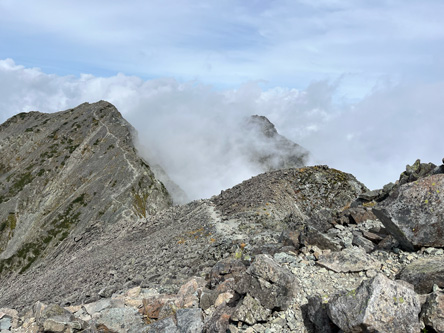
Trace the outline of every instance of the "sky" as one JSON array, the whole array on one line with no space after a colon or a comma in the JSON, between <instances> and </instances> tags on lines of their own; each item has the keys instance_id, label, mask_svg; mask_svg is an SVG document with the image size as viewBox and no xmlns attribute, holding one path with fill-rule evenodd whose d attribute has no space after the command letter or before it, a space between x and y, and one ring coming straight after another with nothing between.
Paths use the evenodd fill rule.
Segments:
<instances>
[{"instance_id":1,"label":"sky","mask_svg":"<svg viewBox=\"0 0 444 333\"><path fill-rule=\"evenodd\" d=\"M253 114L265 115L274 123L279 133L308 149L312 155L311 164L324 164L353 174L372 190L397 179L406 166L417 160L440 164L444 153L440 147L444 113L442 109L444 105L444 2L437 0L378 0L372 1L346 0L303 0L139 1L94 0L60 1L0 0L0 122L19 112L34 110L50 112L68 109L84 102L109 100L139 132L140 153L163 166L167 172L193 199L210 196L258 173L238 154L243 141L239 124L243 118Z\"/></svg>"}]
</instances>

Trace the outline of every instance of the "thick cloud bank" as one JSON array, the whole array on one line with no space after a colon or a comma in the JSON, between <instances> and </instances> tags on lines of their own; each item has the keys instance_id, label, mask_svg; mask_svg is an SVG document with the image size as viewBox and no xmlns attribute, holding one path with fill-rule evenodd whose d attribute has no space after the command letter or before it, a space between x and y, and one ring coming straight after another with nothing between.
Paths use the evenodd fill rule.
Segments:
<instances>
[{"instance_id":1,"label":"thick cloud bank","mask_svg":"<svg viewBox=\"0 0 444 333\"><path fill-rule=\"evenodd\" d=\"M240 125L244 118L254 114L265 115L275 124L279 133L308 149L314 157L313 163L321 163L352 173L370 188L378 188L390 181L395 181L407 163L412 163L417 158L438 164L444 155L440 145L444 114L441 109L444 104L444 82L429 84L397 84L376 89L369 95L353 105L339 102L338 89L341 83L313 82L304 91L279 87L266 90L261 89L260 83L252 82L233 90L219 91L198 82L180 82L170 78L145 81L139 78L120 74L107 78L84 75L79 77L48 75L37 69L18 66L10 59L0 61L0 122L17 113L38 110L44 112L52 112L103 99L112 102L139 132L140 152L162 165L173 181L185 190L191 199L208 197L256 174L258 170L247 161L242 149L245 143L255 139L244 136Z\"/></svg>"}]
</instances>

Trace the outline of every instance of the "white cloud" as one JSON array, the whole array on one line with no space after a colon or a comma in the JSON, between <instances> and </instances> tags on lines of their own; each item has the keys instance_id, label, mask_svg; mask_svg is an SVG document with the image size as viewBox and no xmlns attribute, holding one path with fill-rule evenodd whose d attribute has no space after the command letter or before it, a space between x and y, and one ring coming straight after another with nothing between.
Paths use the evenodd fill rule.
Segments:
<instances>
[{"instance_id":1,"label":"white cloud","mask_svg":"<svg viewBox=\"0 0 444 333\"><path fill-rule=\"evenodd\" d=\"M103 99L112 102L139 132L141 144L163 165L170 176L194 198L210 196L257 173L256 169L246 162L241 147L246 139L238 126L243 117L254 114L265 115L275 124L279 132L310 150L318 163L325 164L353 174L371 188L377 188L391 181L395 181L407 163L412 164L417 157L438 164L444 155L441 146L441 137L444 115L442 111L444 82L382 85L372 93L353 105L339 103L334 99L341 87L341 80L333 82L325 81L314 82L303 90L278 87L264 90L259 82L252 82L231 90L218 90L197 81L180 82L172 78L149 80L121 74L105 78L91 75L71 76L48 75L38 69L19 66L9 59L0 61L0 122L19 112L34 110L52 112Z\"/></svg>"}]
</instances>

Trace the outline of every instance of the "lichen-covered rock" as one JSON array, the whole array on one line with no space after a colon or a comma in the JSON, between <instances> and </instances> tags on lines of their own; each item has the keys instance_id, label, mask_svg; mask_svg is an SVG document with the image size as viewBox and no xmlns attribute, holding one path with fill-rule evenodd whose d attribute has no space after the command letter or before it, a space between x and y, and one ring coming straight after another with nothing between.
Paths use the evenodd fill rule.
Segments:
<instances>
[{"instance_id":1,"label":"lichen-covered rock","mask_svg":"<svg viewBox=\"0 0 444 333\"><path fill-rule=\"evenodd\" d=\"M418 317L421 310L421 305L417 294L411 289L400 283L390 280L382 274L379 274L370 280L365 281L356 289L336 296L328 302L328 312L331 319L335 324L345 332L381 332L404 333L408 332L415 333L419 332L421 328Z\"/></svg>"},{"instance_id":2,"label":"lichen-covered rock","mask_svg":"<svg viewBox=\"0 0 444 333\"><path fill-rule=\"evenodd\" d=\"M427 298L426 303L422 306L421 318L426 326L431 327L435 331L439 333L444 333L444 295L442 291L437 290L430 294Z\"/></svg>"},{"instance_id":3,"label":"lichen-covered rock","mask_svg":"<svg viewBox=\"0 0 444 333\"><path fill-rule=\"evenodd\" d=\"M435 257L433 258L422 258L414 261L407 265L397 276L397 278L408 282L414 286L416 292L421 294L425 294L431 292L434 284L435 284L441 288L444 288L444 257Z\"/></svg>"},{"instance_id":4,"label":"lichen-covered rock","mask_svg":"<svg viewBox=\"0 0 444 333\"><path fill-rule=\"evenodd\" d=\"M388 230L399 242L402 247L407 250L411 250L418 249L424 246L431 247L444 247L444 174L438 174L431 176L422 178L414 182L401 186L395 191L384 201L378 206L373 209L374 214L378 217Z\"/></svg>"}]
</instances>

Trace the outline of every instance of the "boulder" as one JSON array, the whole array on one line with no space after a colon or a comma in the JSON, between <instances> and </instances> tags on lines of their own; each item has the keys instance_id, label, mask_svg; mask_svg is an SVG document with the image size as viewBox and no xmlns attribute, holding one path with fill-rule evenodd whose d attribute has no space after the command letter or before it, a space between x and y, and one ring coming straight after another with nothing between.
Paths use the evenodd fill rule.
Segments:
<instances>
[{"instance_id":1,"label":"boulder","mask_svg":"<svg viewBox=\"0 0 444 333\"><path fill-rule=\"evenodd\" d=\"M324 250L339 251L343 248L338 241L332 239L329 235L318 230L308 225L304 229L300 236L300 242L306 246L316 246L321 249Z\"/></svg>"},{"instance_id":2,"label":"boulder","mask_svg":"<svg viewBox=\"0 0 444 333\"><path fill-rule=\"evenodd\" d=\"M373 269L377 270L381 267L381 263L372 257L367 254L364 249L356 247L347 248L339 252L332 252L325 254L321 255L316 263L331 270L338 273L343 272L358 272Z\"/></svg>"},{"instance_id":3,"label":"boulder","mask_svg":"<svg viewBox=\"0 0 444 333\"><path fill-rule=\"evenodd\" d=\"M414 261L405 267L397 276L397 278L408 282L414 286L416 292L421 294L425 294L431 292L434 284L442 288L444 287L444 258L440 257L435 257L433 258L424 258Z\"/></svg>"},{"instance_id":4,"label":"boulder","mask_svg":"<svg viewBox=\"0 0 444 333\"><path fill-rule=\"evenodd\" d=\"M310 321L313 325L314 331L318 333L332 333L337 331L337 327L333 324L328 316L327 308L327 304L323 303L322 297L318 296L315 296L308 299L308 303L305 307L307 310L307 314Z\"/></svg>"},{"instance_id":5,"label":"boulder","mask_svg":"<svg viewBox=\"0 0 444 333\"><path fill-rule=\"evenodd\" d=\"M100 315L95 321L96 325L102 325L113 331L118 332L127 333L125 332L136 333L141 332L145 325L143 321L141 316L136 309L127 307L129 308L112 308L106 309L100 313Z\"/></svg>"},{"instance_id":6,"label":"boulder","mask_svg":"<svg viewBox=\"0 0 444 333\"><path fill-rule=\"evenodd\" d=\"M444 174L435 174L401 186L395 191L383 202L377 207L373 209L374 214L378 217L388 230L399 242L403 249L412 251L420 248L424 246L429 247L444 247L444 241L444 200Z\"/></svg>"},{"instance_id":7,"label":"boulder","mask_svg":"<svg viewBox=\"0 0 444 333\"><path fill-rule=\"evenodd\" d=\"M444 292L436 290L427 297L426 303L423 306L421 316L421 318L426 326L431 327L435 331L439 333L444 332Z\"/></svg>"},{"instance_id":8,"label":"boulder","mask_svg":"<svg viewBox=\"0 0 444 333\"><path fill-rule=\"evenodd\" d=\"M234 321L241 321L246 323L250 325L253 325L258 322L265 322L272 311L263 307L258 300L254 298L247 294L243 300L238 305L231 318Z\"/></svg>"},{"instance_id":9,"label":"boulder","mask_svg":"<svg viewBox=\"0 0 444 333\"><path fill-rule=\"evenodd\" d=\"M418 317L421 310L421 304L418 296L413 290L402 284L391 280L380 273L370 280L363 281L357 289L334 296L328 304L328 312L329 316L334 323L345 332L368 332L415 333L419 332L421 328Z\"/></svg>"},{"instance_id":10,"label":"boulder","mask_svg":"<svg viewBox=\"0 0 444 333\"><path fill-rule=\"evenodd\" d=\"M203 322L202 313L201 309L197 308L191 309L178 309L176 313L177 327L179 332L196 333L201 333L203 329Z\"/></svg>"},{"instance_id":11,"label":"boulder","mask_svg":"<svg viewBox=\"0 0 444 333\"><path fill-rule=\"evenodd\" d=\"M281 266L267 255L263 254L256 256L255 260L235 287L235 291L242 295L248 294L257 299L264 308L272 310L286 310L296 293L298 287L294 275L287 269Z\"/></svg>"}]
</instances>

